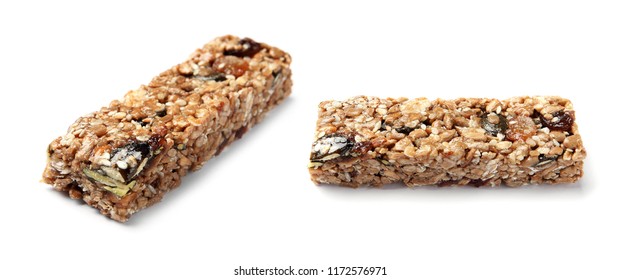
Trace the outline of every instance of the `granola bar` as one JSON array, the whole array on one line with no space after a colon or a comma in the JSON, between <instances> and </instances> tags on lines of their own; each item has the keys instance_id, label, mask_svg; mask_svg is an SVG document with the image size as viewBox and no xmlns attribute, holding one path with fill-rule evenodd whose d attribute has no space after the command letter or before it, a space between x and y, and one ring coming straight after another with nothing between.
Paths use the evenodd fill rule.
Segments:
<instances>
[{"instance_id":1,"label":"granola bar","mask_svg":"<svg viewBox=\"0 0 621 280\"><path fill-rule=\"evenodd\" d=\"M576 181L583 175L583 161L586 155L578 129L572 104L569 100L558 97L518 97L505 100L478 98L463 98L452 100L417 98L382 99L374 97L361 96L342 101L325 101L320 103L315 140L312 146L309 167L311 178L316 184L335 184L352 187L367 185L378 186L402 181L409 187L424 185L464 185L485 186L539 184L571 183Z\"/></svg>"},{"instance_id":2,"label":"granola bar","mask_svg":"<svg viewBox=\"0 0 621 280\"><path fill-rule=\"evenodd\" d=\"M48 162L43 175L43 181L53 185L56 190L67 192L71 198L83 200L114 220L124 222L134 213L161 200L165 193L180 185L182 177L190 171L198 170L207 160L221 153L224 148L240 137L264 117L266 113L290 94L292 86L289 55L277 48L245 38L241 39L230 35L217 38L192 54L189 59L156 76L150 83L127 93L123 99L112 101L107 107L79 118L69 129L65 135L54 140L48 147Z\"/></svg>"}]
</instances>

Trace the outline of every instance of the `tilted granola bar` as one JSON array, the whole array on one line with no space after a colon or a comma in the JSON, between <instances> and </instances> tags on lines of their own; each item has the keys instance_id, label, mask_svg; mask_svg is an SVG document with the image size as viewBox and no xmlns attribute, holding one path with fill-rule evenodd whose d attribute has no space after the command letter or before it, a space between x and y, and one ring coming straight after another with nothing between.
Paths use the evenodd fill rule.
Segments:
<instances>
[{"instance_id":1,"label":"tilted granola bar","mask_svg":"<svg viewBox=\"0 0 621 280\"><path fill-rule=\"evenodd\" d=\"M123 99L114 101L99 111L81 117L71 126L66 134L53 141L48 147L48 163L43 175L43 181L53 185L56 190L68 192L71 198L83 200L114 220L124 222L134 213L161 200L165 193L178 186L188 171L198 169L209 159L217 155L228 145L241 137L250 128L262 119L268 111L291 93L290 55L276 48L247 38L241 39L231 36L224 36L216 39L199 49L186 61L173 67L156 77L147 85L127 93Z\"/></svg>"},{"instance_id":2,"label":"tilted granola bar","mask_svg":"<svg viewBox=\"0 0 621 280\"><path fill-rule=\"evenodd\" d=\"M344 101L325 101L320 104L315 141L312 147L309 166L310 177L315 183L335 184L353 187L364 185L379 186L401 181L410 187L422 185L459 185L496 186L502 184L513 186L544 183L548 184L576 182L582 175L583 160L586 155L575 121L575 114L570 101L559 97L518 97L505 100L473 98L462 98L454 100L429 100L425 98L409 99L384 99L360 96Z\"/></svg>"}]
</instances>

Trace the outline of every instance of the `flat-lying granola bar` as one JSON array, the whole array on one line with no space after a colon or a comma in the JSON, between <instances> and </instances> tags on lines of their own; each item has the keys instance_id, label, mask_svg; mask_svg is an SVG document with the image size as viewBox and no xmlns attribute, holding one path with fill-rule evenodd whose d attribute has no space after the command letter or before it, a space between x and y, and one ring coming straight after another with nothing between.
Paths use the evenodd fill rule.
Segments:
<instances>
[{"instance_id":1,"label":"flat-lying granola bar","mask_svg":"<svg viewBox=\"0 0 621 280\"><path fill-rule=\"evenodd\" d=\"M263 118L268 111L291 93L290 55L280 50L247 38L241 39L231 36L224 36L216 39L195 52L187 61L175 66L156 77L147 85L127 93L123 99L114 101L99 111L81 117L70 127L67 134L53 141L48 147L48 163L43 175L43 181L53 185L56 190L68 192L71 198L83 200L114 220L124 222L134 213L162 199L163 195L180 184L182 178L188 171L199 169L205 161L216 155Z\"/></svg>"},{"instance_id":2,"label":"flat-lying granola bar","mask_svg":"<svg viewBox=\"0 0 621 280\"><path fill-rule=\"evenodd\" d=\"M353 187L364 185L378 186L401 181L410 187L422 185L457 185L496 186L502 184L513 186L544 183L573 183L583 175L583 160L586 155L575 121L575 114L570 101L559 97L518 97L505 100L473 98L462 98L454 100L429 100L425 98L409 99L384 99L360 96L344 101L325 101L320 104L315 141L312 147L309 166L310 177L315 183L336 184Z\"/></svg>"}]
</instances>

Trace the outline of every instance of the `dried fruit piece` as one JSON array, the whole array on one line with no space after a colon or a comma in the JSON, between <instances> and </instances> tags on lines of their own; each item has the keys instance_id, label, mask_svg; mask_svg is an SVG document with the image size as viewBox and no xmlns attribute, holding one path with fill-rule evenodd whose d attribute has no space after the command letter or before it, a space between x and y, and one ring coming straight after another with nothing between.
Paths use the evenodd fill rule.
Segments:
<instances>
[{"instance_id":1,"label":"dried fruit piece","mask_svg":"<svg viewBox=\"0 0 621 280\"><path fill-rule=\"evenodd\" d=\"M244 60L238 57L234 56L224 56L216 59L213 64L213 69L218 72L227 75L234 75L235 77L239 77L243 75L247 71L249 67L248 63Z\"/></svg>"},{"instance_id":2,"label":"dried fruit piece","mask_svg":"<svg viewBox=\"0 0 621 280\"><path fill-rule=\"evenodd\" d=\"M551 130L564 131L570 131L574 121L574 116L573 111L558 111L552 114L552 118L548 119L543 116L544 115L539 115L539 117L543 126L547 127Z\"/></svg>"},{"instance_id":3,"label":"dried fruit piece","mask_svg":"<svg viewBox=\"0 0 621 280\"><path fill-rule=\"evenodd\" d=\"M158 117L162 117L166 116L167 112L166 109L162 109L164 110L158 111L156 112L156 116Z\"/></svg>"},{"instance_id":4,"label":"dried fruit piece","mask_svg":"<svg viewBox=\"0 0 621 280\"><path fill-rule=\"evenodd\" d=\"M507 129L507 122L506 118L502 115L498 115L494 113L490 113L488 114L484 114L481 118L481 124L482 128L492 135L496 137L498 133L504 134Z\"/></svg>"},{"instance_id":5,"label":"dried fruit piece","mask_svg":"<svg viewBox=\"0 0 621 280\"><path fill-rule=\"evenodd\" d=\"M124 182L129 180L136 176L145 168L147 164L154 156L158 154L161 149L161 139L157 136L152 136L146 141L141 141L133 140L123 147L117 148L112 151L110 161L112 166L118 167L118 169L114 168L114 170L102 170L111 177Z\"/></svg>"},{"instance_id":6,"label":"dried fruit piece","mask_svg":"<svg viewBox=\"0 0 621 280\"><path fill-rule=\"evenodd\" d=\"M508 128L506 132L506 136L508 140L514 141L521 140L525 141L532 136L537 132L537 127L534 122L532 118L525 116L517 116L515 119L509 120L508 124Z\"/></svg>"},{"instance_id":7,"label":"dried fruit piece","mask_svg":"<svg viewBox=\"0 0 621 280\"><path fill-rule=\"evenodd\" d=\"M237 49L227 50L224 51L224 55L229 55L239 57L252 57L263 49L262 45L249 38L244 38L239 41L239 43L242 47L241 49Z\"/></svg>"},{"instance_id":8,"label":"dried fruit piece","mask_svg":"<svg viewBox=\"0 0 621 280\"><path fill-rule=\"evenodd\" d=\"M407 135L412 131L416 129L417 128L414 128L405 126L403 127L395 128L396 131L400 133L402 133Z\"/></svg>"}]
</instances>

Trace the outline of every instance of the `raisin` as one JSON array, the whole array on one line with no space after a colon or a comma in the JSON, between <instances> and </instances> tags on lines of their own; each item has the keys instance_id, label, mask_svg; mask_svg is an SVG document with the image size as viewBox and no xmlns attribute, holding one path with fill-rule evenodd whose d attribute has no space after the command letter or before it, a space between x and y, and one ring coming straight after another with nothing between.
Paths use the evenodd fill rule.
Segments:
<instances>
[{"instance_id":1,"label":"raisin","mask_svg":"<svg viewBox=\"0 0 621 280\"><path fill-rule=\"evenodd\" d=\"M155 134L157 135L152 135L147 142L150 148L150 150L155 152L156 155L157 153L156 151L165 145L166 141L163 135L161 135Z\"/></svg>"},{"instance_id":2,"label":"raisin","mask_svg":"<svg viewBox=\"0 0 621 280\"><path fill-rule=\"evenodd\" d=\"M364 141L362 142L356 142L353 147L352 149L347 156L352 157L356 157L366 153L374 147L372 143L368 141Z\"/></svg>"},{"instance_id":3,"label":"raisin","mask_svg":"<svg viewBox=\"0 0 621 280\"><path fill-rule=\"evenodd\" d=\"M248 131L248 127L246 126L241 127L240 129L236 130L234 134L235 134L235 139L241 139L246 132Z\"/></svg>"},{"instance_id":4,"label":"raisin","mask_svg":"<svg viewBox=\"0 0 621 280\"><path fill-rule=\"evenodd\" d=\"M125 183L142 171L152 156L152 147L148 141L138 141L134 139L129 141L126 145L117 148L112 151L110 161L119 168L112 168L102 167L102 170L111 178Z\"/></svg>"},{"instance_id":5,"label":"raisin","mask_svg":"<svg viewBox=\"0 0 621 280\"><path fill-rule=\"evenodd\" d=\"M225 50L223 55L227 55L239 57L252 57L263 49L262 45L249 38L244 38L239 41L239 43L242 47L241 49Z\"/></svg>"},{"instance_id":6,"label":"raisin","mask_svg":"<svg viewBox=\"0 0 621 280\"><path fill-rule=\"evenodd\" d=\"M118 151L124 149L128 151L129 152L137 151L141 154L143 158L148 156L151 151L151 147L148 142L131 141L130 143L125 146L121 148L117 148L116 151ZM114 151L113 155L116 153Z\"/></svg>"},{"instance_id":7,"label":"raisin","mask_svg":"<svg viewBox=\"0 0 621 280\"><path fill-rule=\"evenodd\" d=\"M166 115L167 113L166 109L162 109L164 110L158 111L156 112L156 116L161 117L167 116Z\"/></svg>"},{"instance_id":8,"label":"raisin","mask_svg":"<svg viewBox=\"0 0 621 280\"><path fill-rule=\"evenodd\" d=\"M400 133L402 133L406 135L407 135L416 128L413 128L405 126L406 127L395 128L396 131Z\"/></svg>"},{"instance_id":9,"label":"raisin","mask_svg":"<svg viewBox=\"0 0 621 280\"><path fill-rule=\"evenodd\" d=\"M574 123L574 119L573 112L559 111L553 113L551 119L546 119L543 115L539 115L542 126L547 127L551 130L556 131L570 131Z\"/></svg>"},{"instance_id":10,"label":"raisin","mask_svg":"<svg viewBox=\"0 0 621 280\"><path fill-rule=\"evenodd\" d=\"M236 77L240 77L247 71L249 67L248 63L244 60L240 58L233 56L224 56L216 59L213 64L213 69L218 72L227 75L232 75Z\"/></svg>"},{"instance_id":11,"label":"raisin","mask_svg":"<svg viewBox=\"0 0 621 280\"><path fill-rule=\"evenodd\" d=\"M505 134L505 133L507 129L507 121L505 117L501 115L499 115L493 114L493 116L489 116L492 114L486 114L481 117L481 124L482 128L486 130L486 132L492 134L490 135L496 136L500 133ZM494 118L497 117L497 122L495 119L493 122L490 120Z\"/></svg>"},{"instance_id":12,"label":"raisin","mask_svg":"<svg viewBox=\"0 0 621 280\"><path fill-rule=\"evenodd\" d=\"M514 119L509 121L508 128L506 134L507 139L514 141L521 140L525 141L532 136L537 132L537 128L535 123L532 118L524 116L519 116Z\"/></svg>"}]
</instances>

